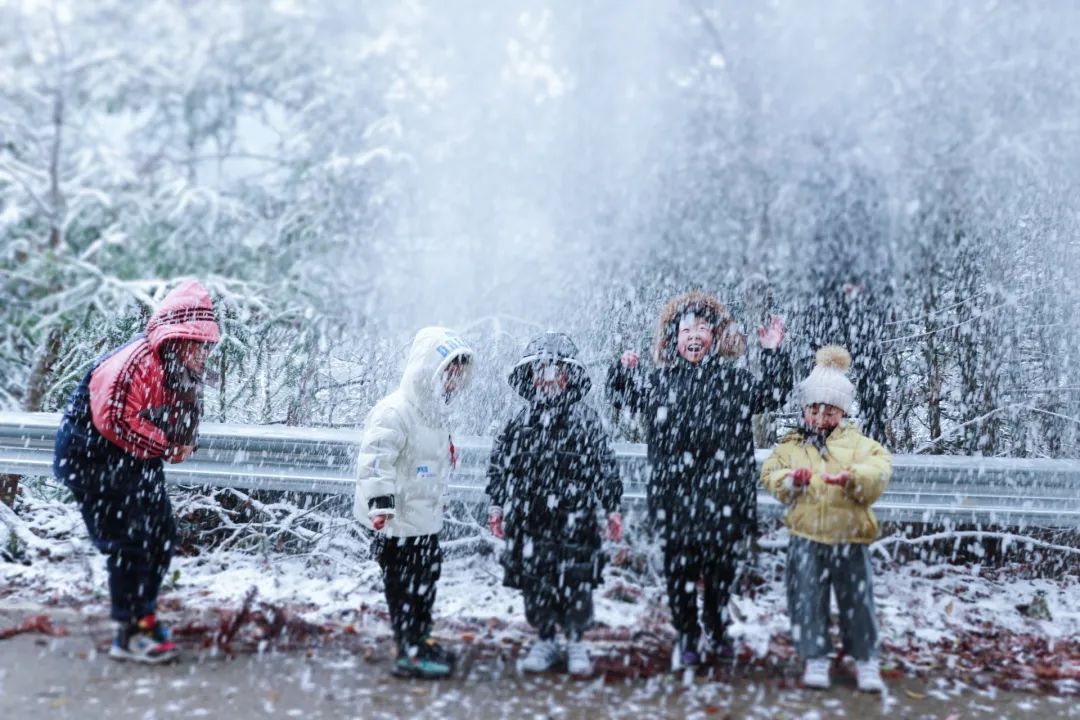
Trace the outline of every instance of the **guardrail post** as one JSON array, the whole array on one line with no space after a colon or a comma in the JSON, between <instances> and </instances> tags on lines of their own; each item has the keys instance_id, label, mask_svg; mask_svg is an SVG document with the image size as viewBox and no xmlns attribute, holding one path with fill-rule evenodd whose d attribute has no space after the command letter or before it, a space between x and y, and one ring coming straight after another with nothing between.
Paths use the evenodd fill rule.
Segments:
<instances>
[{"instance_id":1,"label":"guardrail post","mask_svg":"<svg viewBox=\"0 0 1080 720\"><path fill-rule=\"evenodd\" d=\"M1 502L13 508L19 485L20 476L16 475L0 475L0 502Z\"/></svg>"}]
</instances>

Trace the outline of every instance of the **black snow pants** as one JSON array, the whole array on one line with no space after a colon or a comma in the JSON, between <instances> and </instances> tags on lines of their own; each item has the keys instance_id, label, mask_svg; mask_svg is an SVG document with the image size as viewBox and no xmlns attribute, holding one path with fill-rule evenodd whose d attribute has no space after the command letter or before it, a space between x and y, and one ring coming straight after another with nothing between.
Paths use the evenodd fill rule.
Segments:
<instances>
[{"instance_id":1,"label":"black snow pants","mask_svg":"<svg viewBox=\"0 0 1080 720\"><path fill-rule=\"evenodd\" d=\"M700 538L674 536L668 533L664 545L664 570L673 625L688 649L696 649L702 627L713 642L723 642L729 621L727 607L745 546L745 542L710 542ZM697 585L700 578L703 583L703 603L701 623L699 626Z\"/></svg>"},{"instance_id":2,"label":"black snow pants","mask_svg":"<svg viewBox=\"0 0 1080 720\"><path fill-rule=\"evenodd\" d=\"M433 623L432 610L436 597L436 586L441 574L442 554L437 535L429 535L405 538L389 538L380 534L375 537L372 546L372 554L382 569L386 597L394 636L399 648L406 649L420 644L431 632Z\"/></svg>"},{"instance_id":3,"label":"black snow pants","mask_svg":"<svg viewBox=\"0 0 1080 720\"><path fill-rule=\"evenodd\" d=\"M579 641L593 619L592 581L582 578L576 578L569 574L563 573L525 583L523 590L525 614L527 622L537 629L539 638L543 640L553 640L561 626L570 642Z\"/></svg>"},{"instance_id":4,"label":"black snow pants","mask_svg":"<svg viewBox=\"0 0 1080 720\"><path fill-rule=\"evenodd\" d=\"M79 506L91 540L99 551L106 555L111 603L111 617L117 621L127 623L155 612L159 591L170 564L176 541L176 526L165 483L162 460L138 460L105 440L93 427L88 415L84 418L66 414L58 431L54 457L54 473L72 492Z\"/></svg>"}]
</instances>

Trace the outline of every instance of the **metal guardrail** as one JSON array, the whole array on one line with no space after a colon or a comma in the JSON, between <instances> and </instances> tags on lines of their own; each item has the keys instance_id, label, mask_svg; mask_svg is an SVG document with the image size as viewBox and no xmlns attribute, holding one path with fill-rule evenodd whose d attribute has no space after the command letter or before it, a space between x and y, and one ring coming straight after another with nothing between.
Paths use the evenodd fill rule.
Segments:
<instances>
[{"instance_id":1,"label":"metal guardrail","mask_svg":"<svg viewBox=\"0 0 1080 720\"><path fill-rule=\"evenodd\" d=\"M1080 528L1080 460L894 455L894 475L886 493L873 508L882 521L964 523L989 525ZM327 494L352 494L359 430L344 430L203 423L200 427L200 449L185 463L165 466L169 483ZM55 433L60 417L57 413L0 413L0 474L50 476ZM455 438L461 459L449 485L453 498L482 501L490 439L478 437ZM616 442L615 449L625 486L624 499L629 506L643 501L648 473L645 446ZM766 492L759 493L759 512L764 516L780 516L784 508ZM759 464L769 453L761 449L757 455Z\"/></svg>"}]
</instances>

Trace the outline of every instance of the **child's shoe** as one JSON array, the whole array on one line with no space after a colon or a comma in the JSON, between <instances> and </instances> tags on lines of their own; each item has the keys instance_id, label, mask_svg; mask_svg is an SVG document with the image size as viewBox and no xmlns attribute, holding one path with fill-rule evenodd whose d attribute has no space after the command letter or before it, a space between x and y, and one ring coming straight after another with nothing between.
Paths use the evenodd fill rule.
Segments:
<instances>
[{"instance_id":1,"label":"child's shoe","mask_svg":"<svg viewBox=\"0 0 1080 720\"><path fill-rule=\"evenodd\" d=\"M699 665L701 660L697 647L697 642L691 639L687 636L681 636L673 648L672 657L672 670L677 671L689 667L693 667Z\"/></svg>"},{"instance_id":2,"label":"child's shoe","mask_svg":"<svg viewBox=\"0 0 1080 720\"><path fill-rule=\"evenodd\" d=\"M726 663L735 663L738 657L738 653L736 645L724 634L719 641L707 637L703 639L699 653L703 662L707 664Z\"/></svg>"},{"instance_id":3,"label":"child's shoe","mask_svg":"<svg viewBox=\"0 0 1080 720\"><path fill-rule=\"evenodd\" d=\"M148 664L158 664L174 660L179 654L179 648L171 641L168 629L157 622L154 615L148 615L132 623L124 624L119 627L109 652L109 657L117 660L138 662Z\"/></svg>"},{"instance_id":4,"label":"child's shoe","mask_svg":"<svg viewBox=\"0 0 1080 720\"><path fill-rule=\"evenodd\" d=\"M433 638L428 637L421 641L421 645L426 646L426 652L432 657L445 662L452 666L456 663L457 656L454 652L445 648L436 642Z\"/></svg>"},{"instance_id":5,"label":"child's shoe","mask_svg":"<svg viewBox=\"0 0 1080 720\"><path fill-rule=\"evenodd\" d=\"M593 665L586 645L580 641L568 643L567 654L567 670L570 675L582 677L587 677L592 675L593 671Z\"/></svg>"},{"instance_id":6,"label":"child's shoe","mask_svg":"<svg viewBox=\"0 0 1080 720\"><path fill-rule=\"evenodd\" d=\"M804 686L809 688L822 689L828 689L830 686L830 661L828 657L809 658L806 662L802 680Z\"/></svg>"},{"instance_id":7,"label":"child's shoe","mask_svg":"<svg viewBox=\"0 0 1080 720\"><path fill-rule=\"evenodd\" d=\"M857 688L861 691L871 693L879 693L883 692L885 688L880 672L879 662L876 658L872 658L864 661L856 661L856 674Z\"/></svg>"},{"instance_id":8,"label":"child's shoe","mask_svg":"<svg viewBox=\"0 0 1080 720\"><path fill-rule=\"evenodd\" d=\"M546 672L556 665L559 659L559 650L555 640L537 640L530 648L526 656L520 663L520 669L525 672Z\"/></svg>"},{"instance_id":9,"label":"child's shoe","mask_svg":"<svg viewBox=\"0 0 1080 720\"><path fill-rule=\"evenodd\" d=\"M447 658L446 651L432 641L422 641L419 645L400 648L391 673L397 677L437 680L449 677L453 670L453 661Z\"/></svg>"}]
</instances>

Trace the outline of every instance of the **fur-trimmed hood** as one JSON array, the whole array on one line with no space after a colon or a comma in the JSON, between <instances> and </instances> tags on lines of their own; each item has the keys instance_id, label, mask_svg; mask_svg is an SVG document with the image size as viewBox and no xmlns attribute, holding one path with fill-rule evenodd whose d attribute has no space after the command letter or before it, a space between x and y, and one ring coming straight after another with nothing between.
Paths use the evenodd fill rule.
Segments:
<instances>
[{"instance_id":1,"label":"fur-trimmed hood","mask_svg":"<svg viewBox=\"0 0 1080 720\"><path fill-rule=\"evenodd\" d=\"M714 340L710 356L738 357L745 351L746 343L745 338L737 329L734 319L729 311L714 295L698 290L694 290L675 297L666 304L659 315L653 343L653 361L658 368L675 364L678 359L677 344L680 319L687 314L692 314L706 318L714 324Z\"/></svg>"}]
</instances>

